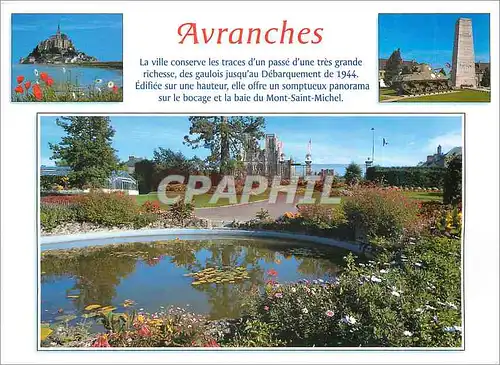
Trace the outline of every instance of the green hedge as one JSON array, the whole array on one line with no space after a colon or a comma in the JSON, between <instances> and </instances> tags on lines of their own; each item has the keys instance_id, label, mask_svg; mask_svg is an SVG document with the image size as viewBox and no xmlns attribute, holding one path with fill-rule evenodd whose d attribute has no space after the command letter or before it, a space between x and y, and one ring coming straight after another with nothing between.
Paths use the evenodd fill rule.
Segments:
<instances>
[{"instance_id":1,"label":"green hedge","mask_svg":"<svg viewBox=\"0 0 500 365\"><path fill-rule=\"evenodd\" d=\"M366 174L366 179L371 181L378 182L383 181L385 184L393 186L400 186L430 188L432 187L443 188L444 182L444 177L447 170L443 167L383 167L375 166L367 169Z\"/></svg>"}]
</instances>

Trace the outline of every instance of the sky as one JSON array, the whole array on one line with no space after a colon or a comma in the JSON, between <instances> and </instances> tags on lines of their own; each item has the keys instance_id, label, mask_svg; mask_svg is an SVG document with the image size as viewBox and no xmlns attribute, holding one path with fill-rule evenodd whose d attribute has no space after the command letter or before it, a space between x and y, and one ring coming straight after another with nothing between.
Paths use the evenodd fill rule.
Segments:
<instances>
[{"instance_id":1,"label":"sky","mask_svg":"<svg viewBox=\"0 0 500 365\"><path fill-rule=\"evenodd\" d=\"M61 32L65 34L71 39L78 50L95 57L100 61L122 61L123 27L122 14L64 14L12 14L12 63L18 63L20 58L28 55L39 42L48 38L56 33L58 24L60 24Z\"/></svg>"},{"instance_id":2,"label":"sky","mask_svg":"<svg viewBox=\"0 0 500 365\"><path fill-rule=\"evenodd\" d=\"M473 39L476 62L490 62L490 19L489 14L429 14L379 14L379 58L388 58L395 49L400 48L403 60L414 60L420 63L426 63L435 68L440 67L445 67L446 63L452 63L453 46L456 20L461 17L472 19Z\"/></svg>"},{"instance_id":3,"label":"sky","mask_svg":"<svg viewBox=\"0 0 500 365\"><path fill-rule=\"evenodd\" d=\"M445 153L455 146L462 146L462 130L461 117L449 115L435 116L278 116L266 117L265 133L275 133L283 143L287 158L291 156L297 161L304 161L309 140L311 139L313 164L347 164L353 161L361 165L371 155L372 147L372 133L371 128L375 128L375 163L384 166L414 166L425 160L427 155L435 153L437 147L440 143ZM197 156L204 159L210 152L202 148L194 150L190 147L182 144L183 138L188 133L190 124L187 116L137 116L111 116L111 125L116 131L113 141L113 145L120 160L125 161L131 156L146 158L152 158L154 149L160 147L182 152L187 157ZM40 121L41 165L54 165L49 143L58 143L64 135L63 129L56 125L57 117L43 116ZM389 144L382 147L384 137Z\"/></svg>"}]
</instances>

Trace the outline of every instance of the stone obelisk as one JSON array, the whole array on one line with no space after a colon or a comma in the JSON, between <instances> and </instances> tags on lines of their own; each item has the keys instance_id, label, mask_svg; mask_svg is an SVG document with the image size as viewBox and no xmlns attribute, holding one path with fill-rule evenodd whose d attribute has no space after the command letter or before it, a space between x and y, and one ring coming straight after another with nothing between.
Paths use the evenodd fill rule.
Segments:
<instances>
[{"instance_id":1,"label":"stone obelisk","mask_svg":"<svg viewBox=\"0 0 500 365\"><path fill-rule=\"evenodd\" d=\"M472 20L467 18L459 18L455 25L455 33L452 64L451 77L452 85L457 88L464 87L477 87L477 84L475 72L475 62L472 27Z\"/></svg>"}]
</instances>

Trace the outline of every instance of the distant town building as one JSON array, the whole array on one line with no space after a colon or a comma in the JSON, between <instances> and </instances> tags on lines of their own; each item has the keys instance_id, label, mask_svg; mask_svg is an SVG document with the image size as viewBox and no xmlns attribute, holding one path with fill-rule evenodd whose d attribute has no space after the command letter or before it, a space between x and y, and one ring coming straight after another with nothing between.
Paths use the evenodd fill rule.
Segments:
<instances>
[{"instance_id":1,"label":"distant town building","mask_svg":"<svg viewBox=\"0 0 500 365\"><path fill-rule=\"evenodd\" d=\"M428 155L425 162L420 162L417 166L428 167L446 167L448 159L453 156L462 156L462 147L455 147L446 153L442 153L442 147L443 146L439 145L435 154L431 155Z\"/></svg>"},{"instance_id":2,"label":"distant town building","mask_svg":"<svg viewBox=\"0 0 500 365\"><path fill-rule=\"evenodd\" d=\"M59 24L57 28L56 34L51 36L47 39L42 41L38 44L38 48L40 51L45 50L43 51L56 50L62 52L69 50L73 50L74 48L73 44L70 38L65 34L61 33L60 26Z\"/></svg>"},{"instance_id":3,"label":"distant town building","mask_svg":"<svg viewBox=\"0 0 500 365\"><path fill-rule=\"evenodd\" d=\"M142 158L136 157L132 155L133 156L129 156L129 158L125 163L127 167L127 170L129 174L133 174L135 171L135 167L136 163L140 162L144 160L144 158Z\"/></svg>"}]
</instances>

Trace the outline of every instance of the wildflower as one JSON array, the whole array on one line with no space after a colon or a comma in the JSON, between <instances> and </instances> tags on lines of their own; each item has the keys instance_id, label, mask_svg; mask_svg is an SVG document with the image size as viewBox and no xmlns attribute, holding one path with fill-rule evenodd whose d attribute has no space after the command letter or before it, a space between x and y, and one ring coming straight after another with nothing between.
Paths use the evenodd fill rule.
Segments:
<instances>
[{"instance_id":1,"label":"wildflower","mask_svg":"<svg viewBox=\"0 0 500 365\"><path fill-rule=\"evenodd\" d=\"M302 313L307 314L308 314L308 309L307 308L303 308L302 311Z\"/></svg>"},{"instance_id":2,"label":"wildflower","mask_svg":"<svg viewBox=\"0 0 500 365\"><path fill-rule=\"evenodd\" d=\"M327 315L325 316L332 317L333 317L334 313L332 310L327 310L325 314Z\"/></svg>"},{"instance_id":3,"label":"wildflower","mask_svg":"<svg viewBox=\"0 0 500 365\"><path fill-rule=\"evenodd\" d=\"M270 269L267 273L267 275L272 276L277 276L277 271L273 269Z\"/></svg>"},{"instance_id":4,"label":"wildflower","mask_svg":"<svg viewBox=\"0 0 500 365\"><path fill-rule=\"evenodd\" d=\"M284 295L280 292L276 293L275 292L275 297L278 298L282 298L283 296Z\"/></svg>"},{"instance_id":5,"label":"wildflower","mask_svg":"<svg viewBox=\"0 0 500 365\"><path fill-rule=\"evenodd\" d=\"M39 76L39 71L37 69L33 69L35 70L33 71L36 78L37 77Z\"/></svg>"},{"instance_id":6,"label":"wildflower","mask_svg":"<svg viewBox=\"0 0 500 365\"><path fill-rule=\"evenodd\" d=\"M111 347L108 341L108 336L105 334L101 335L100 335L93 344L92 347Z\"/></svg>"},{"instance_id":7,"label":"wildflower","mask_svg":"<svg viewBox=\"0 0 500 365\"><path fill-rule=\"evenodd\" d=\"M417 308L415 311L418 313L421 313L425 310L422 308Z\"/></svg>"},{"instance_id":8,"label":"wildflower","mask_svg":"<svg viewBox=\"0 0 500 365\"><path fill-rule=\"evenodd\" d=\"M439 323L437 315L435 315L433 316L433 320L437 325L438 321Z\"/></svg>"},{"instance_id":9,"label":"wildflower","mask_svg":"<svg viewBox=\"0 0 500 365\"><path fill-rule=\"evenodd\" d=\"M320 283L324 283L324 280L322 279L318 279L319 284Z\"/></svg>"},{"instance_id":10,"label":"wildflower","mask_svg":"<svg viewBox=\"0 0 500 365\"><path fill-rule=\"evenodd\" d=\"M207 342L207 343L202 346L206 347L220 347L220 345L215 341L217 340L212 339L211 340Z\"/></svg>"},{"instance_id":11,"label":"wildflower","mask_svg":"<svg viewBox=\"0 0 500 365\"><path fill-rule=\"evenodd\" d=\"M41 72L40 75L40 79L45 82L47 82L48 77L49 79L48 73L44 72Z\"/></svg>"},{"instance_id":12,"label":"wildflower","mask_svg":"<svg viewBox=\"0 0 500 365\"><path fill-rule=\"evenodd\" d=\"M400 293L394 290L391 292L391 295L398 297L400 297Z\"/></svg>"},{"instance_id":13,"label":"wildflower","mask_svg":"<svg viewBox=\"0 0 500 365\"><path fill-rule=\"evenodd\" d=\"M277 259L276 258L275 263L279 265L280 263L281 265L281 260Z\"/></svg>"},{"instance_id":14,"label":"wildflower","mask_svg":"<svg viewBox=\"0 0 500 365\"><path fill-rule=\"evenodd\" d=\"M265 311L269 311L269 307L268 306L264 306L263 308Z\"/></svg>"},{"instance_id":15,"label":"wildflower","mask_svg":"<svg viewBox=\"0 0 500 365\"><path fill-rule=\"evenodd\" d=\"M343 323L345 323L351 325L355 324L357 321L354 317L347 315L341 319L342 324Z\"/></svg>"},{"instance_id":16,"label":"wildflower","mask_svg":"<svg viewBox=\"0 0 500 365\"><path fill-rule=\"evenodd\" d=\"M48 78L45 81L47 86L49 86L49 87L53 85L54 84L54 80L50 77L46 77Z\"/></svg>"},{"instance_id":17,"label":"wildflower","mask_svg":"<svg viewBox=\"0 0 500 365\"><path fill-rule=\"evenodd\" d=\"M382 281L380 278L373 276L372 275L370 279L373 283L374 282L378 283Z\"/></svg>"},{"instance_id":18,"label":"wildflower","mask_svg":"<svg viewBox=\"0 0 500 365\"><path fill-rule=\"evenodd\" d=\"M104 81L101 79L95 79L94 83L95 82L96 84L100 84Z\"/></svg>"},{"instance_id":19,"label":"wildflower","mask_svg":"<svg viewBox=\"0 0 500 365\"><path fill-rule=\"evenodd\" d=\"M77 100L76 99L76 95L74 91L72 94L73 99Z\"/></svg>"},{"instance_id":20,"label":"wildflower","mask_svg":"<svg viewBox=\"0 0 500 365\"><path fill-rule=\"evenodd\" d=\"M446 305L450 308L456 310L459 308L454 304L450 302L447 302Z\"/></svg>"},{"instance_id":21,"label":"wildflower","mask_svg":"<svg viewBox=\"0 0 500 365\"><path fill-rule=\"evenodd\" d=\"M383 274L388 273L388 270L383 269L382 268L379 272Z\"/></svg>"},{"instance_id":22,"label":"wildflower","mask_svg":"<svg viewBox=\"0 0 500 365\"><path fill-rule=\"evenodd\" d=\"M24 85L26 90L27 90L31 87L31 83L30 81L26 81Z\"/></svg>"},{"instance_id":23,"label":"wildflower","mask_svg":"<svg viewBox=\"0 0 500 365\"><path fill-rule=\"evenodd\" d=\"M118 88L116 85L112 87L113 94L114 92L116 94L118 92Z\"/></svg>"},{"instance_id":24,"label":"wildflower","mask_svg":"<svg viewBox=\"0 0 500 365\"><path fill-rule=\"evenodd\" d=\"M33 94L37 100L41 100L43 96L42 90L38 84L35 84L32 89L33 90Z\"/></svg>"},{"instance_id":25,"label":"wildflower","mask_svg":"<svg viewBox=\"0 0 500 365\"><path fill-rule=\"evenodd\" d=\"M144 325L139 329L138 334L145 337L146 337L151 335L151 331L148 326Z\"/></svg>"},{"instance_id":26,"label":"wildflower","mask_svg":"<svg viewBox=\"0 0 500 365\"><path fill-rule=\"evenodd\" d=\"M23 89L22 86L19 85L14 89L16 93L23 93Z\"/></svg>"},{"instance_id":27,"label":"wildflower","mask_svg":"<svg viewBox=\"0 0 500 365\"><path fill-rule=\"evenodd\" d=\"M292 287L291 290L292 293L296 293L296 288L294 287Z\"/></svg>"},{"instance_id":28,"label":"wildflower","mask_svg":"<svg viewBox=\"0 0 500 365\"><path fill-rule=\"evenodd\" d=\"M414 334L411 332L406 330L402 333L406 336L410 337Z\"/></svg>"},{"instance_id":29,"label":"wildflower","mask_svg":"<svg viewBox=\"0 0 500 365\"><path fill-rule=\"evenodd\" d=\"M359 263L360 268L361 267L365 267L366 265L363 263Z\"/></svg>"},{"instance_id":30,"label":"wildflower","mask_svg":"<svg viewBox=\"0 0 500 365\"><path fill-rule=\"evenodd\" d=\"M422 263L417 263L419 262L413 264L418 267L422 267Z\"/></svg>"},{"instance_id":31,"label":"wildflower","mask_svg":"<svg viewBox=\"0 0 500 365\"><path fill-rule=\"evenodd\" d=\"M109 89L111 89L115 86L113 81L109 81L107 85Z\"/></svg>"},{"instance_id":32,"label":"wildflower","mask_svg":"<svg viewBox=\"0 0 500 365\"><path fill-rule=\"evenodd\" d=\"M24 80L24 76L20 75L19 77L18 75L16 79L18 84L21 84Z\"/></svg>"},{"instance_id":33,"label":"wildflower","mask_svg":"<svg viewBox=\"0 0 500 365\"><path fill-rule=\"evenodd\" d=\"M448 326L443 328L444 331L450 333L460 332L462 331L462 327L458 326Z\"/></svg>"},{"instance_id":34,"label":"wildflower","mask_svg":"<svg viewBox=\"0 0 500 365\"><path fill-rule=\"evenodd\" d=\"M137 317L137 321L140 323L144 323L145 322L145 318L144 315L138 315Z\"/></svg>"}]
</instances>

